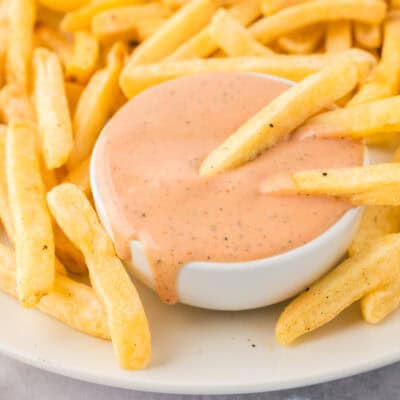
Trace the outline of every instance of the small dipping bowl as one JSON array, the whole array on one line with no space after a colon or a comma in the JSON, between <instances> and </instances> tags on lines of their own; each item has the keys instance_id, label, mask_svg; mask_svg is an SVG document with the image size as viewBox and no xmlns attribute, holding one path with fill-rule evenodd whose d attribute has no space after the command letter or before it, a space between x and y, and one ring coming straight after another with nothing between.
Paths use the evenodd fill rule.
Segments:
<instances>
[{"instance_id":1,"label":"small dipping bowl","mask_svg":"<svg viewBox=\"0 0 400 400\"><path fill-rule=\"evenodd\" d=\"M316 238L301 246L287 252L266 258L243 262L221 262L199 261L189 262L181 268L177 281L177 292L181 303L202 308L217 310L243 310L259 308L283 301L297 294L332 268L344 255L351 242L359 223L362 211L361 207L349 209L334 225ZM154 290L155 286L153 275L142 245L139 241L133 239L130 243L131 259L125 263L128 272ZM113 238L112 232L99 191L95 176L96 154L96 146L92 155L90 177L93 197L100 219L108 234ZM292 82L277 77L261 74L255 74L266 78L292 84ZM364 151L364 163L366 163L366 151Z\"/></svg>"}]
</instances>

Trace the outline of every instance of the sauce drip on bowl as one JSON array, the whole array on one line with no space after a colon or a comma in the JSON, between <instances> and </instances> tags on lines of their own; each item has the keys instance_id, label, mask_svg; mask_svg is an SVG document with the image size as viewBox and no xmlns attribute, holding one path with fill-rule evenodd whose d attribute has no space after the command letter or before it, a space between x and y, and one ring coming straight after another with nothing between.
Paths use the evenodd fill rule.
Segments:
<instances>
[{"instance_id":1,"label":"sauce drip on bowl","mask_svg":"<svg viewBox=\"0 0 400 400\"><path fill-rule=\"evenodd\" d=\"M214 73L189 76L162 84L147 91L133 99L114 116L105 129L97 146L95 172L98 187L113 233L117 252L122 259L130 259L129 244L130 240L139 240L151 265L158 293L164 302L173 303L178 301L176 283L179 270L185 264L191 261L239 262L269 257L295 248L317 237L337 221L351 207L347 203L331 198L296 196L271 196L259 194L260 184L270 176L305 169L355 166L362 163L363 148L360 142L341 139L291 138L278 144L244 166L212 178L200 178L198 171L204 157L249 118L287 88L288 84L256 75L240 73Z\"/></svg>"}]
</instances>

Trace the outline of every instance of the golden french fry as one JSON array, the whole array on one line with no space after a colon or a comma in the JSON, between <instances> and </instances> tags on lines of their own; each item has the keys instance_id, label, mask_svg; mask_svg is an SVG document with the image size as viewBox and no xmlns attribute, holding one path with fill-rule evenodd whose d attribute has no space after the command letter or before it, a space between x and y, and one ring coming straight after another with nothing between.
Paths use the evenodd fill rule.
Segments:
<instances>
[{"instance_id":1,"label":"golden french fry","mask_svg":"<svg viewBox=\"0 0 400 400\"><path fill-rule=\"evenodd\" d=\"M215 14L209 27L209 31L212 38L227 55L232 57L245 56L259 56L272 54L273 52L255 40L243 26L224 9L220 9Z\"/></svg>"},{"instance_id":2,"label":"golden french fry","mask_svg":"<svg viewBox=\"0 0 400 400\"><path fill-rule=\"evenodd\" d=\"M395 96L389 98L361 104L356 105L342 109L335 110L322 113L312 118L304 125L300 128L299 133L305 136L338 137L351 137L355 138L368 137L377 134L392 133L396 133L400 132L400 115L397 111L400 106L400 96Z\"/></svg>"},{"instance_id":3,"label":"golden french fry","mask_svg":"<svg viewBox=\"0 0 400 400\"><path fill-rule=\"evenodd\" d=\"M381 206L400 206L400 163L388 163L368 166L331 169L320 169L297 172L288 176L282 176L278 175L274 178L270 178L262 184L261 193L299 194L339 196L346 198L355 204L359 204Z\"/></svg>"},{"instance_id":4,"label":"golden french fry","mask_svg":"<svg viewBox=\"0 0 400 400\"><path fill-rule=\"evenodd\" d=\"M199 32L176 49L177 50L165 59L169 61L176 61L207 57L218 50L218 44L213 39L210 34L209 25L208 25ZM231 7L228 11L231 17L235 18L240 23L244 26L247 26L261 15L260 3L259 0L243 0Z\"/></svg>"},{"instance_id":5,"label":"golden french fry","mask_svg":"<svg viewBox=\"0 0 400 400\"><path fill-rule=\"evenodd\" d=\"M74 82L65 82L65 88L70 114L73 115L74 113L80 97L85 87L84 85Z\"/></svg>"},{"instance_id":6,"label":"golden french fry","mask_svg":"<svg viewBox=\"0 0 400 400\"><path fill-rule=\"evenodd\" d=\"M400 18L395 19L390 19L386 22L384 30L384 39L381 59L377 67L371 73L364 84L359 91L347 105L353 105L360 104L388 97L393 96L399 93L400 87Z\"/></svg>"},{"instance_id":7,"label":"golden french fry","mask_svg":"<svg viewBox=\"0 0 400 400\"><path fill-rule=\"evenodd\" d=\"M35 87L34 94L36 112L38 123L39 136L41 137L43 155L47 168L52 169L58 168L65 164L68 159L71 152L73 143L72 134L72 125L64 86L64 82L62 68L57 55L45 49L39 48L35 50L33 58Z\"/></svg>"},{"instance_id":8,"label":"golden french fry","mask_svg":"<svg viewBox=\"0 0 400 400\"><path fill-rule=\"evenodd\" d=\"M400 306L400 277L395 277L393 280L381 288L372 291L363 297L360 302L362 315L365 321L372 324L377 324ZM400 262L399 257L394 263L398 264L393 266L395 269Z\"/></svg>"},{"instance_id":9,"label":"golden french fry","mask_svg":"<svg viewBox=\"0 0 400 400\"><path fill-rule=\"evenodd\" d=\"M399 189L395 186L392 187L388 186L383 186L378 188L375 190L370 190L365 192L357 193L349 197L350 202L356 205L381 206L400 206L400 193Z\"/></svg>"},{"instance_id":10,"label":"golden french fry","mask_svg":"<svg viewBox=\"0 0 400 400\"><path fill-rule=\"evenodd\" d=\"M95 70L99 59L99 43L95 36L89 32L79 31L74 33L74 47L71 55L66 64L66 75L68 79L82 83L86 83Z\"/></svg>"},{"instance_id":11,"label":"golden french fry","mask_svg":"<svg viewBox=\"0 0 400 400\"><path fill-rule=\"evenodd\" d=\"M285 8L287 8L310 0L263 0L262 3L262 8L263 14L267 16L275 13Z\"/></svg>"},{"instance_id":12,"label":"golden french fry","mask_svg":"<svg viewBox=\"0 0 400 400\"><path fill-rule=\"evenodd\" d=\"M46 7L40 5L37 10L36 27L43 25L45 25L51 28L51 29L58 30L59 25L61 21L62 15L62 14L56 11Z\"/></svg>"},{"instance_id":13,"label":"golden french fry","mask_svg":"<svg viewBox=\"0 0 400 400\"><path fill-rule=\"evenodd\" d=\"M344 56L334 64L326 67L321 71L310 76L286 91L275 99L246 122L205 158L200 167L200 176L211 176L239 166L256 157L262 152L290 133L308 118L323 109L331 105L350 91L356 86L359 80L359 73L356 61L350 56Z\"/></svg>"},{"instance_id":14,"label":"golden french fry","mask_svg":"<svg viewBox=\"0 0 400 400\"><path fill-rule=\"evenodd\" d=\"M115 99L111 112L112 115L116 113L122 107L126 104L127 100L126 96L124 94L121 89L118 89L118 92Z\"/></svg>"},{"instance_id":15,"label":"golden french fry","mask_svg":"<svg viewBox=\"0 0 400 400\"><path fill-rule=\"evenodd\" d=\"M203 28L210 20L216 9L216 5L210 0L191 0L170 18L147 40L138 46L131 55L126 68L129 68L137 64L155 62L161 60L169 55L183 43Z\"/></svg>"},{"instance_id":16,"label":"golden french fry","mask_svg":"<svg viewBox=\"0 0 400 400\"><path fill-rule=\"evenodd\" d=\"M5 69L6 57L8 37L8 5L4 0L0 5L0 86L3 86L5 79Z\"/></svg>"},{"instance_id":17,"label":"golden french fry","mask_svg":"<svg viewBox=\"0 0 400 400\"><path fill-rule=\"evenodd\" d=\"M9 200L15 235L15 245L17 257L17 290L19 299L24 306L32 307L37 304L41 297L51 292L54 282L55 264L54 241L51 220L45 200L45 191L40 171L35 134L31 125L11 121L7 132L6 149L6 169Z\"/></svg>"},{"instance_id":18,"label":"golden french fry","mask_svg":"<svg viewBox=\"0 0 400 400\"><path fill-rule=\"evenodd\" d=\"M171 10L176 11L188 2L188 0L161 0L161 3L170 8Z\"/></svg>"},{"instance_id":19,"label":"golden french fry","mask_svg":"<svg viewBox=\"0 0 400 400\"><path fill-rule=\"evenodd\" d=\"M79 247L84 254L90 273L91 282L95 290L105 307L109 325L112 341L121 367L128 369L134 369L143 368L149 360L151 351L150 334L147 319L137 291L120 261L116 255L111 241L104 231L94 210L85 196L77 187L71 184L61 184L46 195L52 213L59 225L74 244Z\"/></svg>"},{"instance_id":20,"label":"golden french fry","mask_svg":"<svg viewBox=\"0 0 400 400\"><path fill-rule=\"evenodd\" d=\"M303 27L321 22L326 22L346 19L375 24L381 23L386 15L386 4L380 0L337 0L333 2L330 0L313 0L284 9L276 14L262 19L251 26L250 30L254 37L264 43L267 43L281 36Z\"/></svg>"},{"instance_id":21,"label":"golden french fry","mask_svg":"<svg viewBox=\"0 0 400 400\"><path fill-rule=\"evenodd\" d=\"M53 224L53 229L55 241L55 250L57 256L61 261L68 269L72 274L82 275L87 273L87 269L85 261L83 255L76 246L74 246L71 242L65 235L63 231L55 224Z\"/></svg>"},{"instance_id":22,"label":"golden french fry","mask_svg":"<svg viewBox=\"0 0 400 400\"><path fill-rule=\"evenodd\" d=\"M58 12L68 12L83 6L88 3L89 3L90 0L67 0L69 1L61 0L39 0L39 3L43 5L49 9L54 10Z\"/></svg>"},{"instance_id":23,"label":"golden french fry","mask_svg":"<svg viewBox=\"0 0 400 400\"><path fill-rule=\"evenodd\" d=\"M356 22L354 26L354 33L356 41L360 47L367 49L378 49L381 45L382 37L381 28L379 24L369 24L360 22Z\"/></svg>"},{"instance_id":24,"label":"golden french fry","mask_svg":"<svg viewBox=\"0 0 400 400\"><path fill-rule=\"evenodd\" d=\"M396 207L386 207L372 206L366 208L364 212L360 223L356 233L348 250L350 256L359 253L372 246L375 241L381 237L387 234L400 232L400 209Z\"/></svg>"},{"instance_id":25,"label":"golden french fry","mask_svg":"<svg viewBox=\"0 0 400 400\"><path fill-rule=\"evenodd\" d=\"M7 129L5 125L0 125L0 219L7 234L8 238L12 241L14 236L14 232L12 224L11 214L8 199L8 193L6 175L6 167L5 163L6 149L6 133Z\"/></svg>"},{"instance_id":26,"label":"golden french fry","mask_svg":"<svg viewBox=\"0 0 400 400\"><path fill-rule=\"evenodd\" d=\"M294 81L299 81L310 75L319 71L323 68L330 65L337 59L336 55L325 54L305 55L289 55L273 54L266 57L240 57L230 58L196 59L184 61L170 62L165 62L156 64L132 66L123 70L120 79L120 85L126 96L129 98L152 86L168 80L187 75L199 73L225 71L228 72L254 72L265 73L279 76ZM368 71L375 62L374 58L364 51L359 61L364 64Z\"/></svg>"},{"instance_id":27,"label":"golden french fry","mask_svg":"<svg viewBox=\"0 0 400 400\"><path fill-rule=\"evenodd\" d=\"M363 214L361 222L355 236L349 249L349 255L353 255L367 249L372 246L375 241L386 234L397 233L400 231L400 207L385 207L373 206L367 207ZM361 309L364 320L370 323L375 324L382 320L399 306L400 302L400 279L398 277L381 288L377 289L369 293L361 299Z\"/></svg>"},{"instance_id":28,"label":"golden french fry","mask_svg":"<svg viewBox=\"0 0 400 400\"><path fill-rule=\"evenodd\" d=\"M296 189L310 194L321 195L329 194L335 196L349 195L366 192L379 189L391 188L396 189L400 186L400 163L384 163L365 166L344 168L320 169L296 172L291 176Z\"/></svg>"},{"instance_id":29,"label":"golden french fry","mask_svg":"<svg viewBox=\"0 0 400 400\"><path fill-rule=\"evenodd\" d=\"M308 54L312 52L316 49L318 45L321 41L324 34L324 30L322 26L318 25L312 25L300 29L289 34L281 37L277 39L277 43L280 48L285 52L292 54Z\"/></svg>"},{"instance_id":30,"label":"golden french fry","mask_svg":"<svg viewBox=\"0 0 400 400\"><path fill-rule=\"evenodd\" d=\"M137 38L137 25L139 21L148 20L152 20L162 18L169 16L170 12L168 8L159 3L150 3L141 5L120 7L111 9L98 14L91 21L92 31L100 40L129 40Z\"/></svg>"},{"instance_id":31,"label":"golden french fry","mask_svg":"<svg viewBox=\"0 0 400 400\"><path fill-rule=\"evenodd\" d=\"M400 0L390 0L390 6L394 9L400 9Z\"/></svg>"},{"instance_id":32,"label":"golden french fry","mask_svg":"<svg viewBox=\"0 0 400 400\"><path fill-rule=\"evenodd\" d=\"M41 298L37 306L40 311L50 316L83 333L105 339L110 339L110 335L105 311L103 306L97 298L93 290L86 285L77 282L61 274L56 274L54 287L51 293ZM17 297L16 288L17 281L16 276L15 256L12 250L1 244L0 245L0 290L13 297Z\"/></svg>"},{"instance_id":33,"label":"golden french fry","mask_svg":"<svg viewBox=\"0 0 400 400\"><path fill-rule=\"evenodd\" d=\"M0 113L4 121L8 123L11 121L21 123L26 126L29 126L32 132L36 134L37 130L36 123L36 118L33 106L31 100L23 90L19 86L11 85L6 85L0 92ZM55 174L53 170L48 170L45 165L43 158L40 154L39 157L39 162L41 174L46 188L48 189L54 186L57 182ZM38 137L35 137L36 145L38 149L40 148Z\"/></svg>"},{"instance_id":34,"label":"golden french fry","mask_svg":"<svg viewBox=\"0 0 400 400\"><path fill-rule=\"evenodd\" d=\"M90 80L79 99L73 119L74 145L72 153L68 163L69 170L89 156L98 135L109 117L119 90L118 81L119 75L123 65L126 49L122 43L118 42L110 50L108 63L105 68L96 72Z\"/></svg>"},{"instance_id":35,"label":"golden french fry","mask_svg":"<svg viewBox=\"0 0 400 400\"><path fill-rule=\"evenodd\" d=\"M328 52L333 52L335 53L344 51L352 47L352 27L350 21L335 21L333 22L329 22L327 25L325 41L325 50Z\"/></svg>"},{"instance_id":36,"label":"golden french fry","mask_svg":"<svg viewBox=\"0 0 400 400\"><path fill-rule=\"evenodd\" d=\"M33 46L33 32L35 20L36 6L34 0L14 0L9 2L8 9L8 37L6 57L6 68L7 82L13 84L20 86L26 90L29 88L30 65Z\"/></svg>"},{"instance_id":37,"label":"golden french fry","mask_svg":"<svg viewBox=\"0 0 400 400\"><path fill-rule=\"evenodd\" d=\"M114 8L124 6L130 6L135 4L139 4L144 2L144 0L97 0L95 1L91 1L87 4L73 11L66 14L65 15L61 23L61 29L69 32L78 31L82 30L89 29L91 24L92 18L96 15L104 11Z\"/></svg>"},{"instance_id":38,"label":"golden french fry","mask_svg":"<svg viewBox=\"0 0 400 400\"><path fill-rule=\"evenodd\" d=\"M22 90L19 86L10 84L3 87L0 92L0 111L2 119L6 122L9 122L11 120L16 120L35 125L35 116L34 109L29 98L24 90Z\"/></svg>"},{"instance_id":39,"label":"golden french fry","mask_svg":"<svg viewBox=\"0 0 400 400\"><path fill-rule=\"evenodd\" d=\"M291 302L282 313L276 325L276 337L279 343L288 345L297 338L318 328L332 320L343 310L373 290L390 282L400 274L400 234L392 234L381 238L365 251L346 260L333 270L323 277Z\"/></svg>"},{"instance_id":40,"label":"golden french fry","mask_svg":"<svg viewBox=\"0 0 400 400\"><path fill-rule=\"evenodd\" d=\"M41 24L35 29L35 34L38 39L39 45L47 48L53 51L57 54L64 65L70 60L72 52L72 47L68 40L57 31L45 25Z\"/></svg>"},{"instance_id":41,"label":"golden french fry","mask_svg":"<svg viewBox=\"0 0 400 400\"><path fill-rule=\"evenodd\" d=\"M175 11L180 8L184 5L188 3L190 0L161 0L161 3L165 5L171 9L171 10ZM239 0L217 0L216 2L219 6L223 7L235 4L241 1Z\"/></svg>"},{"instance_id":42,"label":"golden french fry","mask_svg":"<svg viewBox=\"0 0 400 400\"><path fill-rule=\"evenodd\" d=\"M162 18L161 17L157 18L150 18L136 21L136 34L138 42L142 42L147 39L151 36L166 22L166 18Z\"/></svg>"},{"instance_id":43,"label":"golden french fry","mask_svg":"<svg viewBox=\"0 0 400 400\"><path fill-rule=\"evenodd\" d=\"M90 171L90 157L81 162L74 168L68 173L64 180L65 183L73 183L87 195L89 195L91 191L90 180L89 169Z\"/></svg>"}]
</instances>

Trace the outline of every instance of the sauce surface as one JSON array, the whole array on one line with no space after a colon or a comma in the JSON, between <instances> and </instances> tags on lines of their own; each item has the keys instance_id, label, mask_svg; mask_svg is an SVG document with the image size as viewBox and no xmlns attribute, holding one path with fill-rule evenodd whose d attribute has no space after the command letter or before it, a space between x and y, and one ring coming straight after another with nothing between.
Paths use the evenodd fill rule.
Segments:
<instances>
[{"instance_id":1,"label":"sauce surface","mask_svg":"<svg viewBox=\"0 0 400 400\"><path fill-rule=\"evenodd\" d=\"M265 152L255 160L237 169L212 178L200 178L198 171L204 157L248 119L288 87L286 83L269 80L255 75L236 73L215 73L190 76L162 84L147 91L130 101L108 124L98 144L96 159L96 180L113 233L117 252L121 258L130 259L129 242L136 239L141 242L152 269L158 293L163 301L171 303L178 301L176 290L177 275L181 266L190 261L213 261L236 262L264 258L291 250L317 237L338 220L351 207L344 202L331 198L292 196L269 196L260 193L260 186L269 176L305 169L353 166L362 164L362 145L358 142L340 139L294 138L282 142Z\"/></svg>"}]
</instances>

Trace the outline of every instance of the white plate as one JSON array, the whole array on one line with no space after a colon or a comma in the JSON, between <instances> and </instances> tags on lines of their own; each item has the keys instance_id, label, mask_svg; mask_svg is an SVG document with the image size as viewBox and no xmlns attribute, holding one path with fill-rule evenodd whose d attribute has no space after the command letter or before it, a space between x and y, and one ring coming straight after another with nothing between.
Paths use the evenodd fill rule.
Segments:
<instances>
[{"instance_id":1,"label":"white plate","mask_svg":"<svg viewBox=\"0 0 400 400\"><path fill-rule=\"evenodd\" d=\"M285 348L275 344L273 329L282 305L252 311L232 312L207 311L184 306L168 306L160 303L156 296L148 289L140 287L144 303L148 313L153 337L153 359L148 369L135 372L122 371L117 367L110 343L80 334L34 310L23 309L14 300L0 293L0 351L19 360L50 371L83 380L117 387L147 391L188 394L225 394L257 392L303 386L348 376L382 366L400 360L400 342L397 335L400 330L400 314L395 314L379 326L369 326L360 319L358 304L351 308L334 321L301 341L295 347Z\"/></svg>"}]
</instances>

